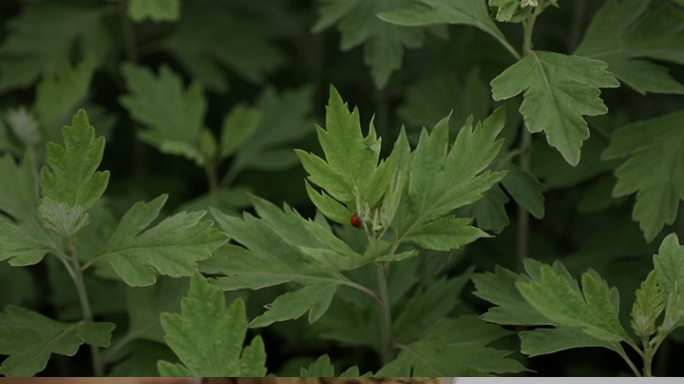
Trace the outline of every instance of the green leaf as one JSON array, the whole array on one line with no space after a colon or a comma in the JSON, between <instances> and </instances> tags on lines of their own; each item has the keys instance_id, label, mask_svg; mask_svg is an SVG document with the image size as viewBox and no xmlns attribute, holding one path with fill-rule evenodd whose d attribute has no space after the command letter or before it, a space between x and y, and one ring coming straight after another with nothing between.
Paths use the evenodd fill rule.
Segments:
<instances>
[{"instance_id":1,"label":"green leaf","mask_svg":"<svg viewBox=\"0 0 684 384\"><path fill-rule=\"evenodd\" d=\"M7 155L0 158L0 184L2 187L0 190L0 210L14 218L16 222L37 221L37 209L39 196L38 191L37 178L34 172L34 164L30 155L32 151L27 151L26 155L19 165L17 164L12 157Z\"/></svg>"},{"instance_id":2,"label":"green leaf","mask_svg":"<svg viewBox=\"0 0 684 384\"><path fill-rule=\"evenodd\" d=\"M647 339L656 332L656 328L655 323L660 314L663 310L665 305L664 301L666 292L660 289L658 285L658 276L657 271L652 271L636 292L636 299L633 306L631 314L632 320L631 325L637 336L643 339Z\"/></svg>"},{"instance_id":3,"label":"green leaf","mask_svg":"<svg viewBox=\"0 0 684 384\"><path fill-rule=\"evenodd\" d=\"M248 140L244 141L235 154L229 173L236 174L246 169L281 170L296 165L297 161L294 151L286 146L300 140L312 133L314 125L310 118L312 107L313 88L303 87L278 93L273 87L267 87L257 98L256 107L261 113L261 119L256 130Z\"/></svg>"},{"instance_id":4,"label":"green leaf","mask_svg":"<svg viewBox=\"0 0 684 384\"><path fill-rule=\"evenodd\" d=\"M301 367L300 372L300 377L334 377L335 375L334 368L332 364L328 355L324 354L318 358L315 362L310 364L308 368Z\"/></svg>"},{"instance_id":5,"label":"green leaf","mask_svg":"<svg viewBox=\"0 0 684 384\"><path fill-rule=\"evenodd\" d=\"M325 160L313 154L298 150L296 152L309 175L308 180L322 188L328 193L319 195L311 188L307 188L311 199L324 214L329 213L328 217L348 226L353 213L360 217L381 201L391 181L393 169L392 156L378 165L381 146L381 141L377 136L372 124L365 138L361 131L358 108L351 113L338 92L331 86L326 118L326 130L317 125L318 138L325 155ZM329 195L347 207L347 215L343 213L342 207L328 199L325 198Z\"/></svg>"},{"instance_id":6,"label":"green leaf","mask_svg":"<svg viewBox=\"0 0 684 384\"><path fill-rule=\"evenodd\" d=\"M196 261L209 258L213 252L227 241L226 235L213 228L211 221L200 221L206 212L179 213L165 219L155 226L140 234L158 215L168 196L162 195L148 203L138 202L125 214L104 248L97 255L94 260L100 260L108 262L125 283L131 286L144 286L154 284L156 280L155 272L173 277L190 276L197 270Z\"/></svg>"},{"instance_id":7,"label":"green leaf","mask_svg":"<svg viewBox=\"0 0 684 384\"><path fill-rule=\"evenodd\" d=\"M448 118L444 119L434 127L430 135L423 129L419 143L414 153L410 166L408 184L408 199L401 200L404 207L397 212L397 227L394 233L395 242L421 242L439 249L462 245L483 236L485 232L469 229L465 232L466 236L449 240L441 236L448 234L454 235L458 226L463 227L466 222L456 219L444 217L457 208L473 203L481 198L483 194L506 174L502 172L492 173L486 169L497 155L502 143L496 137L503 127L505 120L505 110L500 108L474 130L470 119L459 133L452 148L448 151ZM430 236L420 239L423 232ZM449 225L440 231L439 225ZM441 237L441 244L433 243ZM463 236L464 232L459 229L459 235Z\"/></svg>"},{"instance_id":8,"label":"green leaf","mask_svg":"<svg viewBox=\"0 0 684 384\"><path fill-rule=\"evenodd\" d=\"M472 279L475 285L476 290L473 294L498 306L490 308L482 317L481 319L499 324L526 325L552 325L553 323L547 318L536 311L528 301L526 301L516 287L517 282L528 282L531 280L526 276L517 274L507 269L501 267L497 265L494 273L488 272L473 275Z\"/></svg>"},{"instance_id":9,"label":"green leaf","mask_svg":"<svg viewBox=\"0 0 684 384\"><path fill-rule=\"evenodd\" d=\"M175 21L179 19L180 15L180 0L131 0L128 4L128 16L135 22L141 22L148 18L154 22L171 21Z\"/></svg>"},{"instance_id":10,"label":"green leaf","mask_svg":"<svg viewBox=\"0 0 684 384\"><path fill-rule=\"evenodd\" d=\"M335 292L340 284L337 283L312 283L298 290L285 293L277 298L272 303L267 305L267 311L250 322L249 327L254 328L266 327L275 322L285 321L300 318L304 313L309 312L308 323L313 323L321 317L327 310Z\"/></svg>"},{"instance_id":11,"label":"green leaf","mask_svg":"<svg viewBox=\"0 0 684 384\"><path fill-rule=\"evenodd\" d=\"M260 336L254 337L250 345L242 349L247 331L247 324L244 302L240 299L236 300L226 309L223 293L211 287L200 274L192 275L189 295L181 301L181 314L170 314L166 313L162 315L162 325L166 333L165 341L183 363L185 367L176 365L177 369L172 370L169 363L163 366L160 360L159 369L162 374L186 371L195 377L238 377L255 376L262 377L266 374L264 345Z\"/></svg>"},{"instance_id":12,"label":"green leaf","mask_svg":"<svg viewBox=\"0 0 684 384\"><path fill-rule=\"evenodd\" d=\"M114 324L110 323L64 323L55 321L38 313L17 306L7 306L4 313L0 313L0 354L9 355L0 366L0 373L9 376L32 376L44 369L52 353L70 356L75 355L82 343L100 347L108 347Z\"/></svg>"},{"instance_id":13,"label":"green leaf","mask_svg":"<svg viewBox=\"0 0 684 384\"><path fill-rule=\"evenodd\" d=\"M4 58L0 62L0 93L17 88L24 88L34 83L40 75L59 70L70 57L75 42L85 51L95 55L95 63L100 64L111 51L111 38L101 24L102 8L78 7L62 4L57 5L39 4L25 4L21 15L7 23L11 32L0 49L0 55Z\"/></svg>"},{"instance_id":14,"label":"green leaf","mask_svg":"<svg viewBox=\"0 0 684 384\"><path fill-rule=\"evenodd\" d=\"M519 22L528 18L528 14L522 7L521 1L517 0L489 0L489 5L495 15L497 21L504 22L504 21L513 22ZM535 2L532 6L537 6L536 1Z\"/></svg>"},{"instance_id":15,"label":"green leaf","mask_svg":"<svg viewBox=\"0 0 684 384\"><path fill-rule=\"evenodd\" d=\"M458 298L462 290L470 278L472 272L472 268L463 274L453 279L441 279L435 282L425 289L420 289L415 292L403 307L401 312L393 319L392 329L393 339L398 343L407 343L415 340L427 329L428 329L438 321L446 317L456 306L459 302Z\"/></svg>"},{"instance_id":16,"label":"green leaf","mask_svg":"<svg viewBox=\"0 0 684 384\"><path fill-rule=\"evenodd\" d=\"M53 143L48 143L48 163L50 168L44 166L41 170L41 188L43 196L59 203L66 203L70 208L78 204L87 210L99 199L106 189L109 178L109 171L100 172L96 171L102 159L105 144L103 136L95 140L95 132L93 127L89 125L88 118L84 110L80 110L73 116L72 126L66 126L61 130L64 137L65 148Z\"/></svg>"},{"instance_id":17,"label":"green leaf","mask_svg":"<svg viewBox=\"0 0 684 384\"><path fill-rule=\"evenodd\" d=\"M504 357L511 352L485 346L491 342L512 333L503 328L483 322L474 316L463 316L455 320L445 319L432 326L418 341L401 347L401 351L396 359L377 372L376 376L386 376L398 369L407 370L411 369L411 374L405 376L428 377L467 376L475 375L480 376L492 373L522 372L526 369L518 361Z\"/></svg>"},{"instance_id":18,"label":"green leaf","mask_svg":"<svg viewBox=\"0 0 684 384\"><path fill-rule=\"evenodd\" d=\"M88 218L88 212L80 204L70 207L65 203L58 203L48 198L44 198L40 200L39 211L46 227L59 235L65 239L71 239L84 227L89 223Z\"/></svg>"},{"instance_id":19,"label":"green leaf","mask_svg":"<svg viewBox=\"0 0 684 384\"><path fill-rule=\"evenodd\" d=\"M159 76L155 77L152 71L145 67L139 67L126 62L120 69L132 94L120 97L120 102L129 112L134 119L145 125L148 129L139 131L137 138L155 147L163 153L181 155L202 165L205 160L199 148L199 136L203 125L203 121L206 108L206 102L202 85L194 81L185 92L183 88L180 77L165 65L161 67Z\"/></svg>"},{"instance_id":20,"label":"green leaf","mask_svg":"<svg viewBox=\"0 0 684 384\"><path fill-rule=\"evenodd\" d=\"M133 340L125 346L122 350L130 353L123 359L112 364L111 368L108 372L108 377L156 377L160 375L157 363L160 360L177 362L178 361L174 353L164 344L143 340Z\"/></svg>"},{"instance_id":21,"label":"green leaf","mask_svg":"<svg viewBox=\"0 0 684 384\"><path fill-rule=\"evenodd\" d=\"M531 357L553 353L574 348L601 347L609 349L623 354L624 352L620 345L593 337L586 334L581 328L561 326L560 327L551 329L547 328L541 328L530 331L524 331L519 333L521 341L521 352Z\"/></svg>"},{"instance_id":22,"label":"green leaf","mask_svg":"<svg viewBox=\"0 0 684 384\"><path fill-rule=\"evenodd\" d=\"M535 218L540 219L544 217L544 199L543 192L547 187L542 183L532 174L515 165L511 164L508 168L508 172L506 176L502 181L503 185L516 202L522 206L532 214Z\"/></svg>"},{"instance_id":23,"label":"green leaf","mask_svg":"<svg viewBox=\"0 0 684 384\"><path fill-rule=\"evenodd\" d=\"M504 100L515 96L524 91L524 101L520 108L528 128L533 133L545 131L549 144L557 149L569 164L576 165L580 159L580 149L582 142L589 137L589 131L582 115L596 116L607 113L607 109L599 97L600 93L598 88L617 87L619 84L611 74L605 70L606 64L600 61L578 56L570 56L546 51L533 51L523 59L507 69L491 82L493 96L494 100Z\"/></svg>"},{"instance_id":24,"label":"green leaf","mask_svg":"<svg viewBox=\"0 0 684 384\"><path fill-rule=\"evenodd\" d=\"M381 13L394 10L409 5L410 1L400 0L323 0L323 4L320 8L321 17L313 28L313 32L319 32L335 24L341 35L340 50L347 51L364 43L364 62L370 67L376 88L380 89L386 86L392 73L401 68L404 48L418 48L423 44L424 36L422 30L387 24L376 16Z\"/></svg>"},{"instance_id":25,"label":"green leaf","mask_svg":"<svg viewBox=\"0 0 684 384\"><path fill-rule=\"evenodd\" d=\"M93 75L94 67L93 59L89 56L86 60L72 67L69 63L64 63L59 70L47 73L37 86L36 95L35 111L37 115L44 134L47 139L53 141L59 141L59 128L67 122L68 117L73 115L75 106L84 98L88 90Z\"/></svg>"},{"instance_id":26,"label":"green leaf","mask_svg":"<svg viewBox=\"0 0 684 384\"><path fill-rule=\"evenodd\" d=\"M166 277L161 277L157 283L148 287L127 288L127 306L129 321L127 332L127 337L143 339L164 343L164 332L162 328L160 316L162 312L172 313L176 313L180 311L180 306L181 298L187 295L189 287L189 279L184 278L178 279Z\"/></svg>"},{"instance_id":27,"label":"green leaf","mask_svg":"<svg viewBox=\"0 0 684 384\"><path fill-rule=\"evenodd\" d=\"M684 285L684 248L680 245L676 234L672 233L664 239L660 247L658 254L654 255L653 260L658 280L660 287L669 294L673 294L678 290L681 295Z\"/></svg>"},{"instance_id":28,"label":"green leaf","mask_svg":"<svg viewBox=\"0 0 684 384\"><path fill-rule=\"evenodd\" d=\"M684 33L681 27L681 21L684 17L684 10L674 4L664 2L655 6L649 6L650 0L628 0L619 2L612 0L606 2L595 16L575 54L605 61L608 65L608 70L623 82L641 94L649 92L658 93L684 93L684 86L669 75L666 67L638 58L646 58L684 64Z\"/></svg>"},{"instance_id":29,"label":"green leaf","mask_svg":"<svg viewBox=\"0 0 684 384\"><path fill-rule=\"evenodd\" d=\"M0 261L9 260L9 264L13 266L23 266L36 264L42 260L46 253L52 251L53 247L42 243L29 236L21 229L4 218L0 216Z\"/></svg>"},{"instance_id":30,"label":"green leaf","mask_svg":"<svg viewBox=\"0 0 684 384\"><path fill-rule=\"evenodd\" d=\"M219 8L213 8L209 10L197 11L188 7L175 30L162 44L185 67L192 77L202 82L207 88L216 92L223 93L228 90L228 75L224 72L226 68L235 72L244 79L252 83L262 83L267 76L283 66L286 62L284 53L268 39L264 32L263 23L244 14L231 14Z\"/></svg>"},{"instance_id":31,"label":"green leaf","mask_svg":"<svg viewBox=\"0 0 684 384\"><path fill-rule=\"evenodd\" d=\"M581 327L586 334L595 338L611 342L619 342L630 338L620 324L617 315L617 309L611 300L607 283L598 280L590 273L584 273L582 277L583 295L568 279L550 266L544 264L538 274L533 275L533 282L519 282L515 284L524 298L540 313L556 324L571 327Z\"/></svg>"},{"instance_id":32,"label":"green leaf","mask_svg":"<svg viewBox=\"0 0 684 384\"><path fill-rule=\"evenodd\" d=\"M669 293L667 299L665 307L665 315L661 325L658 330L663 338L678 327L684 326L684 294L678 291L671 293Z\"/></svg>"},{"instance_id":33,"label":"green leaf","mask_svg":"<svg viewBox=\"0 0 684 384\"><path fill-rule=\"evenodd\" d=\"M602 154L602 159L611 159L630 156L615 172L618 182L613 191L613 196L618 197L628 195L638 191L632 217L639 223L647 242L653 240L665 224L672 224L677 214L680 199L684 198L684 160L682 156L684 124L684 109L667 115L627 125L614 132L610 146Z\"/></svg>"},{"instance_id":34,"label":"green leaf","mask_svg":"<svg viewBox=\"0 0 684 384\"><path fill-rule=\"evenodd\" d=\"M499 233L510 223L505 208L506 203L510 201L507 195L504 193L499 185L495 185L484 193L482 198L474 203L471 212L475 219L478 227L484 230L490 230Z\"/></svg>"},{"instance_id":35,"label":"green leaf","mask_svg":"<svg viewBox=\"0 0 684 384\"><path fill-rule=\"evenodd\" d=\"M486 6L483 1L475 0L417 0L411 7L395 10L391 12L383 12L378 15L381 19L391 23L407 26L426 26L444 24L461 24L473 26L489 34L500 41L506 41L503 34L492 20Z\"/></svg>"},{"instance_id":36,"label":"green leaf","mask_svg":"<svg viewBox=\"0 0 684 384\"><path fill-rule=\"evenodd\" d=\"M262 114L257 108L249 108L243 105L238 105L232 109L228 115L226 115L223 121L221 136L221 157L225 158L231 155L241 146L243 142L249 139L257 131Z\"/></svg>"},{"instance_id":37,"label":"green leaf","mask_svg":"<svg viewBox=\"0 0 684 384\"><path fill-rule=\"evenodd\" d=\"M425 249L429 249L441 251L448 251L452 249L457 249L466 244L473 242L479 238L491 236L478 228L473 227L469 225L472 220L467 218L457 218L448 216L437 219L426 224L418 230L413 231L408 235L404 237L404 241L417 245Z\"/></svg>"}]
</instances>

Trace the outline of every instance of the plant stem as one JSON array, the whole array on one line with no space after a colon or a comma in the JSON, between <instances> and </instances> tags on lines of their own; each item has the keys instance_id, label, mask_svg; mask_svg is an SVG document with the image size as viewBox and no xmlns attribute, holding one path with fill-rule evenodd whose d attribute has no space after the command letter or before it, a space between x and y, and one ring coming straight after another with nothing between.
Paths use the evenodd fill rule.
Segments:
<instances>
[{"instance_id":1,"label":"plant stem","mask_svg":"<svg viewBox=\"0 0 684 384\"><path fill-rule=\"evenodd\" d=\"M387 264L376 264L381 308L381 323L382 349L383 364L387 364L391 362L393 358L393 351L394 345L392 335L392 324L389 297L387 287Z\"/></svg>"},{"instance_id":2,"label":"plant stem","mask_svg":"<svg viewBox=\"0 0 684 384\"><path fill-rule=\"evenodd\" d=\"M218 185L218 180L216 172L216 168L215 164L214 159L208 159L205 167L204 168L208 181L209 190L211 194L215 193L218 189L219 183Z\"/></svg>"},{"instance_id":3,"label":"plant stem","mask_svg":"<svg viewBox=\"0 0 684 384\"><path fill-rule=\"evenodd\" d=\"M637 377L642 377L642 375L633 363L629 358L624 351L619 345L620 344L616 343L615 344L619 348L616 348L617 353L623 358Z\"/></svg>"},{"instance_id":4,"label":"plant stem","mask_svg":"<svg viewBox=\"0 0 684 384\"><path fill-rule=\"evenodd\" d=\"M88 323L93 321L92 311L90 306L83 276L77 254L77 250L73 238L68 240L71 251L71 255L69 256L70 266L70 274L74 281L78 294L83 313L83 322ZM104 373L99 349L97 346L91 345L90 347L94 376L98 377L102 377Z\"/></svg>"},{"instance_id":5,"label":"plant stem","mask_svg":"<svg viewBox=\"0 0 684 384\"><path fill-rule=\"evenodd\" d=\"M528 258L529 230L529 212L519 203L517 208L518 218L518 243L516 268L518 273L522 273L524 269L524 259ZM531 133L525 124L522 124L522 130L521 159L520 165L523 170L528 172L530 171L531 155Z\"/></svg>"}]
</instances>

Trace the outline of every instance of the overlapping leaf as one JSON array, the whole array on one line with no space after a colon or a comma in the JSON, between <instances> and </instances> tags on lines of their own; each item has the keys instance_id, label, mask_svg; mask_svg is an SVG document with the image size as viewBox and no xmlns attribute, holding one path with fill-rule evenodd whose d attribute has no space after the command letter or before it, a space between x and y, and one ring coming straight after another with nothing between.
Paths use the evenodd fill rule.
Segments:
<instances>
[{"instance_id":1,"label":"overlapping leaf","mask_svg":"<svg viewBox=\"0 0 684 384\"><path fill-rule=\"evenodd\" d=\"M647 92L662 93L684 93L684 87L667 73L669 69L640 58L645 58L684 64L684 9L672 3L664 2L654 6L650 0L634 0L620 1L612 0L606 2L595 16L575 54L601 60L608 64L608 70L623 82L642 94Z\"/></svg>"},{"instance_id":2,"label":"overlapping leaf","mask_svg":"<svg viewBox=\"0 0 684 384\"><path fill-rule=\"evenodd\" d=\"M158 148L161 152L183 156L202 164L205 159L199 147L199 138L206 108L206 102L201 83L193 82L186 91L181 83L181 79L166 66L162 66L158 78L148 68L138 67L127 62L121 69L131 93L120 98L121 104L126 107L133 118L145 125L148 129L139 132L138 137L143 141Z\"/></svg>"},{"instance_id":3,"label":"overlapping leaf","mask_svg":"<svg viewBox=\"0 0 684 384\"><path fill-rule=\"evenodd\" d=\"M374 81L377 88L384 88L393 72L401 68L404 48L416 48L422 45L424 38L423 30L393 25L384 22L377 17L378 13L390 11L410 5L410 1L404 0L323 0L320 9L321 16L313 28L313 32L319 32L336 24L341 35L340 50L347 51L364 43L364 62L370 66Z\"/></svg>"},{"instance_id":4,"label":"overlapping leaf","mask_svg":"<svg viewBox=\"0 0 684 384\"><path fill-rule=\"evenodd\" d=\"M599 278L595 272L585 273L583 277L584 293L562 264L557 262L552 267L531 259L525 259L525 269L531 277L516 274L499 266L494 273L477 274L473 278L477 290L474 294L499 306L490 309L481 317L485 320L500 324L525 325L552 325L556 328L540 328L520 333L522 352L531 356L546 354L573 348L588 347L604 347L620 353L624 353L618 341L628 340L627 334L618 322L617 311L619 301L615 287L609 290L606 283Z\"/></svg>"},{"instance_id":5,"label":"overlapping leaf","mask_svg":"<svg viewBox=\"0 0 684 384\"><path fill-rule=\"evenodd\" d=\"M445 24L461 24L473 26L489 34L502 43L511 49L505 37L493 21L486 6L484 1L474 0L418 0L413 2L410 7L398 9L390 12L383 12L378 15L381 19L391 23L406 26L425 26Z\"/></svg>"},{"instance_id":6,"label":"overlapping leaf","mask_svg":"<svg viewBox=\"0 0 684 384\"><path fill-rule=\"evenodd\" d=\"M400 136L392 156L378 164L381 144L371 123L368 134L364 137L361 131L358 108L351 113L338 92L331 86L329 103L326 116L326 130L317 125L317 130L319 141L325 153L325 160L315 155L298 150L297 154L309 175L308 180L322 188L326 191L320 194L311 188L307 188L310 197L316 206L329 218L340 223L349 224L351 216L356 213L360 218L362 207L374 208L382 199L394 180L392 193L400 193L403 185L395 178L402 173L401 166L395 168L398 156L401 162L407 162L409 148L405 135ZM393 216L393 210L398 202L398 195L394 200L385 202L383 207L387 212L387 217Z\"/></svg>"},{"instance_id":7,"label":"overlapping leaf","mask_svg":"<svg viewBox=\"0 0 684 384\"><path fill-rule=\"evenodd\" d=\"M162 315L162 325L166 333L165 341L180 359L183 365L160 361L157 365L162 376L227 377L266 376L266 355L263 342L260 336L254 337L249 345L243 349L243 343L246 337L247 329L246 313L244 302L240 299L236 300L226 309L223 293L211 287L200 274L196 274L192 276L189 295L181 301L181 314L170 314L166 313Z\"/></svg>"},{"instance_id":8,"label":"overlapping leaf","mask_svg":"<svg viewBox=\"0 0 684 384\"><path fill-rule=\"evenodd\" d=\"M114 324L110 323L64 323L55 321L38 313L19 307L7 306L4 313L0 313L0 354L9 355L0 366L0 373L9 376L32 376L45 368L52 353L70 356L75 355L81 345L85 343L100 347L108 347Z\"/></svg>"},{"instance_id":9,"label":"overlapping leaf","mask_svg":"<svg viewBox=\"0 0 684 384\"><path fill-rule=\"evenodd\" d=\"M203 83L207 88L217 92L226 92L228 88L226 69L230 69L246 80L255 83L259 83L285 63L284 55L277 46L268 41L258 21L242 15L238 17L215 9L200 12L189 9L184 15L177 28L163 44L193 76Z\"/></svg>"},{"instance_id":10,"label":"overlapping leaf","mask_svg":"<svg viewBox=\"0 0 684 384\"><path fill-rule=\"evenodd\" d=\"M40 75L58 70L68 58L75 42L86 52L92 54L95 64L100 65L112 49L111 37L100 22L103 13L101 9L65 5L29 4L24 6L24 11L19 17L10 21L8 25L11 32L0 49L3 59L0 63L0 92L27 86L34 82Z\"/></svg>"},{"instance_id":11,"label":"overlapping leaf","mask_svg":"<svg viewBox=\"0 0 684 384\"><path fill-rule=\"evenodd\" d=\"M524 91L524 101L520 108L530 132L545 132L550 145L558 149L568 163L575 165L579 162L581 143L589 137L589 131L583 115L595 116L607 113L607 109L599 97L600 93L598 88L615 87L619 85L611 73L604 69L608 66L603 62L579 56L569 56L553 52L533 51L526 57L507 69L491 82L493 96L495 100L504 100L515 96Z\"/></svg>"},{"instance_id":12,"label":"overlapping leaf","mask_svg":"<svg viewBox=\"0 0 684 384\"><path fill-rule=\"evenodd\" d=\"M615 131L610 145L602 154L603 159L614 159L630 156L615 172L618 182L613 191L613 196L618 197L628 195L637 192L636 201L633 211L633 217L639 224L647 241L653 240L665 224L672 224L677 215L680 199L684 198L684 159L683 155L684 141L684 110L663 116L630 124Z\"/></svg>"},{"instance_id":13,"label":"overlapping leaf","mask_svg":"<svg viewBox=\"0 0 684 384\"><path fill-rule=\"evenodd\" d=\"M446 319L439 322L432 327L416 342L400 346L401 351L396 359L377 372L376 376L406 376L429 377L464 376L481 376L493 373L508 373L521 372L526 369L518 361L505 357L512 352L486 347L487 344L502 337L513 334L500 327L488 324L473 316L463 316L455 320Z\"/></svg>"},{"instance_id":14,"label":"overlapping leaf","mask_svg":"<svg viewBox=\"0 0 684 384\"><path fill-rule=\"evenodd\" d=\"M479 229L469 226L468 221L447 216L454 209L473 203L481 198L483 193L489 189L504 176L504 172L490 172L487 168L499 152L502 141L495 139L505 123L505 110L501 108L473 130L472 119L468 121L459 133L451 149L448 148L448 118L444 119L434 127L430 134L423 130L410 165L408 187L408 199L402 199L403 207L398 210L394 235L395 242L410 242L418 244L429 249L442 250L454 249L487 235Z\"/></svg>"},{"instance_id":15,"label":"overlapping leaf","mask_svg":"<svg viewBox=\"0 0 684 384\"><path fill-rule=\"evenodd\" d=\"M200 221L206 212L179 213L165 219L155 226L140 234L158 215L168 196L162 195L148 203L139 202L132 206L123 217L105 247L95 256L94 261L107 261L120 277L130 286L144 286L154 284L156 280L155 272L175 277L192 275L197 269L196 262L210 257L213 252L227 241L227 236L212 227L212 221Z\"/></svg>"},{"instance_id":16,"label":"overlapping leaf","mask_svg":"<svg viewBox=\"0 0 684 384\"><path fill-rule=\"evenodd\" d=\"M246 248L230 245L224 247L210 260L203 264L229 277L221 277L216 280L215 285L225 290L231 290L247 288L257 289L289 282L294 282L304 286L297 290L284 294L275 300L265 314L255 319L249 326L265 326L275 321L283 321L297 318L309 311L309 321L314 322L326 311L338 286L352 283L336 271L335 266L343 262L352 262L363 257L352 251L338 238L338 247L334 248L319 238L308 226L320 226L320 224L305 220L293 210L287 206L282 210L264 200L254 198L253 202L261 218L260 220L245 212L243 219L226 215L214 209L212 213L221 227L233 239ZM328 260L314 259L316 254L325 254L331 258L330 264L324 264ZM320 227L324 231L328 231L330 236L335 237L328 228Z\"/></svg>"},{"instance_id":17,"label":"overlapping leaf","mask_svg":"<svg viewBox=\"0 0 684 384\"><path fill-rule=\"evenodd\" d=\"M48 143L48 163L50 167L43 167L41 171L41 187L42 195L56 202L66 203L70 207L81 205L87 211L103 194L107 186L109 178L109 171L102 172L96 171L102 159L105 144L103 136L95 140L95 130L89 123L88 118L84 110L80 110L73 118L72 125L63 127L62 132L64 137L65 147L52 143Z\"/></svg>"}]
</instances>

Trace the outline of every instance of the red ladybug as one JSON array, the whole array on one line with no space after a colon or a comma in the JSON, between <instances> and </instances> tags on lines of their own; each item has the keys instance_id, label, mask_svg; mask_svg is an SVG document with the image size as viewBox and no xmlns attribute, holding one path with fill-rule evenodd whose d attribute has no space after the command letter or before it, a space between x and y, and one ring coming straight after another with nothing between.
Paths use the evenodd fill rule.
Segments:
<instances>
[{"instance_id":1,"label":"red ladybug","mask_svg":"<svg viewBox=\"0 0 684 384\"><path fill-rule=\"evenodd\" d=\"M359 228L361 228L361 224L359 220L356 215L353 215L351 218L351 223L354 227Z\"/></svg>"}]
</instances>

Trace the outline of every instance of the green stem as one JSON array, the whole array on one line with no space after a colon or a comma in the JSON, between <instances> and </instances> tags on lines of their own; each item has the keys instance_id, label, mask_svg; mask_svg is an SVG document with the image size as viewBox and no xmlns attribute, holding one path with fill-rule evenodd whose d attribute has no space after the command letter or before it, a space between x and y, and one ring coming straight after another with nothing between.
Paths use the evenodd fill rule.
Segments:
<instances>
[{"instance_id":1,"label":"green stem","mask_svg":"<svg viewBox=\"0 0 684 384\"><path fill-rule=\"evenodd\" d=\"M208 181L209 190L211 194L215 193L218 189L219 184L218 179L216 172L216 168L215 164L214 159L208 159L204 168Z\"/></svg>"},{"instance_id":2,"label":"green stem","mask_svg":"<svg viewBox=\"0 0 684 384\"><path fill-rule=\"evenodd\" d=\"M69 246L71 250L71 255L69 256L70 266L70 274L74 281L83 313L83 322L88 323L93 321L93 314L90 306L83 276L77 254L77 250L73 238L68 240ZM94 374L97 377L102 377L104 374L99 348L96 346L91 345L91 355Z\"/></svg>"},{"instance_id":3,"label":"green stem","mask_svg":"<svg viewBox=\"0 0 684 384\"><path fill-rule=\"evenodd\" d=\"M376 264L381 308L381 320L382 356L384 364L387 364L391 362L393 358L393 351L394 345L392 335L392 323L389 298L387 287L387 264Z\"/></svg>"},{"instance_id":4,"label":"green stem","mask_svg":"<svg viewBox=\"0 0 684 384\"><path fill-rule=\"evenodd\" d=\"M529 213L522 205L518 204L517 210L518 216L518 239L517 260L516 267L518 272L522 273L524 269L524 260L528 257L529 245ZM522 170L529 172L531 167L531 133L525 124L522 124L522 131L521 158L520 166Z\"/></svg>"},{"instance_id":5,"label":"green stem","mask_svg":"<svg viewBox=\"0 0 684 384\"><path fill-rule=\"evenodd\" d=\"M642 377L642 374L629 358L624 351L620 346L618 343L614 343L617 345L616 351L617 349L617 352L629 366L633 372L637 377Z\"/></svg>"}]
</instances>

